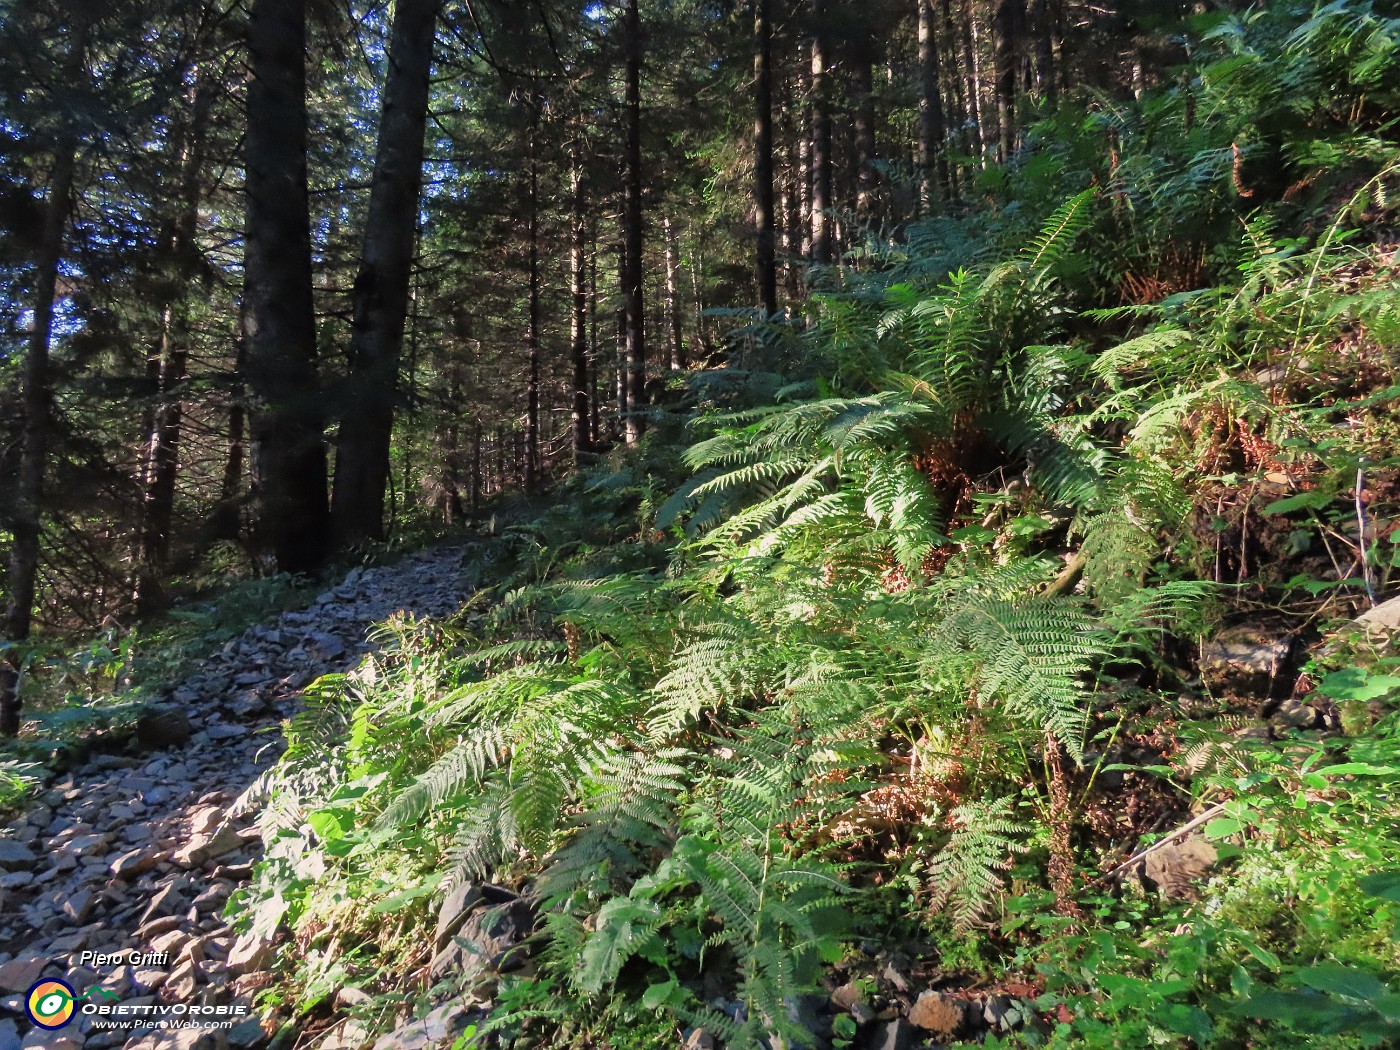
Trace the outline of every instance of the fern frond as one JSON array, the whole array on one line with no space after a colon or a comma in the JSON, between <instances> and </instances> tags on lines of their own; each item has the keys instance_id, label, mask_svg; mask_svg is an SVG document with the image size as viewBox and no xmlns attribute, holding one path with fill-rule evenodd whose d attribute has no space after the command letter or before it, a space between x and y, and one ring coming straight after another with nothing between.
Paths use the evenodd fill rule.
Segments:
<instances>
[{"instance_id":1,"label":"fern frond","mask_svg":"<svg viewBox=\"0 0 1400 1050\"><path fill-rule=\"evenodd\" d=\"M959 932L967 932L978 925L990 905L1004 887L999 872L1009 868L1016 853L1025 851L1027 847L1015 838L1027 832L1027 827L1011 818L1012 799L1006 797L985 801L965 803L952 810L950 821L954 829L947 843L931 861L927 870L931 909L936 912L947 911Z\"/></svg>"}]
</instances>

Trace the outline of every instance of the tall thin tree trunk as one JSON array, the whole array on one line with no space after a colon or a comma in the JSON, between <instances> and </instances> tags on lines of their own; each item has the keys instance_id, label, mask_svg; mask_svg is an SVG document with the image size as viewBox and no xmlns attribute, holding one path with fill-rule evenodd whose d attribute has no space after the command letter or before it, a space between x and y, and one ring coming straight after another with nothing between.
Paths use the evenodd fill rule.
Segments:
<instances>
[{"instance_id":1,"label":"tall thin tree trunk","mask_svg":"<svg viewBox=\"0 0 1400 1050\"><path fill-rule=\"evenodd\" d=\"M353 291L349 394L338 432L333 508L336 537L342 544L382 538L384 525L384 494L388 476L400 356L403 342L419 213L430 73L436 24L442 0L397 0L395 11L362 256Z\"/></svg>"},{"instance_id":2,"label":"tall thin tree trunk","mask_svg":"<svg viewBox=\"0 0 1400 1050\"><path fill-rule=\"evenodd\" d=\"M811 77L809 86L811 102L811 134L810 161L812 173L811 208L811 261L820 264L830 264L832 257L832 232L829 212L832 202L831 120L829 106L827 76L827 51L823 0L812 0L813 32L811 43Z\"/></svg>"},{"instance_id":3,"label":"tall thin tree trunk","mask_svg":"<svg viewBox=\"0 0 1400 1050\"><path fill-rule=\"evenodd\" d=\"M324 564L330 520L327 490L326 451L322 436L324 416L317 374L306 150L306 0L255 0L250 17L249 43L252 76L247 90L245 280L246 356L249 387L252 395L251 431L256 450L260 534L273 550L279 570L294 573L316 572Z\"/></svg>"},{"instance_id":4,"label":"tall thin tree trunk","mask_svg":"<svg viewBox=\"0 0 1400 1050\"><path fill-rule=\"evenodd\" d=\"M536 494L540 481L541 460L540 447L540 323L541 317L539 247L539 217L537 141L537 126L539 114L539 98L531 101L531 124L529 132L528 210L527 228L528 300L527 326L525 340L527 355L526 396L526 425L524 437L524 490L529 495Z\"/></svg>"},{"instance_id":5,"label":"tall thin tree trunk","mask_svg":"<svg viewBox=\"0 0 1400 1050\"><path fill-rule=\"evenodd\" d=\"M31 326L21 377L22 424L18 473L11 494L10 528L12 536L7 583L9 601L4 611L3 638L9 643L23 643L30 635L37 588L42 529L42 508L53 412L50 361L59 278L72 204L77 162L78 130L65 121L55 143L48 192L35 259ZM0 661L0 737L18 736L23 700L19 690L23 656L11 646ZM72 37L62 73L67 84L77 83L85 70L89 25L85 16L73 19Z\"/></svg>"},{"instance_id":6,"label":"tall thin tree trunk","mask_svg":"<svg viewBox=\"0 0 1400 1050\"><path fill-rule=\"evenodd\" d=\"M589 340L588 353L591 372L591 389L590 446L596 448L602 445L603 438L601 419L603 397L601 387L602 362L600 358L598 334L598 259L597 222L590 224L589 233L588 322Z\"/></svg>"},{"instance_id":7,"label":"tall thin tree trunk","mask_svg":"<svg viewBox=\"0 0 1400 1050\"><path fill-rule=\"evenodd\" d=\"M675 223L668 215L664 220L665 266L664 306L670 346L670 369L683 370L687 365L682 333L682 319L678 284L679 274L679 255Z\"/></svg>"},{"instance_id":8,"label":"tall thin tree trunk","mask_svg":"<svg viewBox=\"0 0 1400 1050\"><path fill-rule=\"evenodd\" d=\"M977 44L978 24L972 0L964 0L961 39L963 54L963 66L967 87L967 112L971 125L971 135L969 143L978 158L979 166L984 167L987 142L987 133L981 86L980 63Z\"/></svg>"},{"instance_id":9,"label":"tall thin tree trunk","mask_svg":"<svg viewBox=\"0 0 1400 1050\"><path fill-rule=\"evenodd\" d=\"M800 255L803 260L811 261L813 248L812 231L813 227L812 208L813 173L811 161L811 136L805 127L797 136L797 175L799 191L799 205ZM805 77L802 88L806 89Z\"/></svg>"},{"instance_id":10,"label":"tall thin tree trunk","mask_svg":"<svg viewBox=\"0 0 1400 1050\"><path fill-rule=\"evenodd\" d=\"M613 426L613 438L623 439L630 406L627 360L628 334L627 312L624 304L618 301L615 311L615 324L616 332L613 388L616 416ZM622 280L621 275L627 270L626 257L627 252L625 237L621 236L621 221L619 227L619 238L616 248L619 285Z\"/></svg>"},{"instance_id":11,"label":"tall thin tree trunk","mask_svg":"<svg viewBox=\"0 0 1400 1050\"><path fill-rule=\"evenodd\" d=\"M862 32L852 43L852 60L851 81L856 103L852 130L855 158L855 213L860 222L868 223L876 217L879 174L875 165L877 160L876 117L873 85L875 42L869 34Z\"/></svg>"},{"instance_id":12,"label":"tall thin tree trunk","mask_svg":"<svg viewBox=\"0 0 1400 1050\"><path fill-rule=\"evenodd\" d=\"M784 179L777 203L778 213L781 217L781 249L783 260L782 268L784 293L790 298L795 298L799 290L794 277L795 269L792 263L798 252L795 228L800 209L795 189L790 179Z\"/></svg>"},{"instance_id":13,"label":"tall thin tree trunk","mask_svg":"<svg viewBox=\"0 0 1400 1050\"><path fill-rule=\"evenodd\" d=\"M1015 147L1017 124L1016 105L1020 79L1017 74L1022 62L1020 51L1026 12L1025 0L999 0L993 19L993 40L995 60L995 90L997 105L998 143L998 159L1004 161L1010 157Z\"/></svg>"},{"instance_id":14,"label":"tall thin tree trunk","mask_svg":"<svg viewBox=\"0 0 1400 1050\"><path fill-rule=\"evenodd\" d=\"M450 367L448 398L455 410L445 430L443 457L442 507L445 523L449 525L462 520L465 516L461 498L463 454L461 448L460 416L456 414L455 408L461 404L463 395L462 372L460 362L454 360ZM475 484L474 475L468 484Z\"/></svg>"},{"instance_id":15,"label":"tall thin tree trunk","mask_svg":"<svg viewBox=\"0 0 1400 1050\"><path fill-rule=\"evenodd\" d=\"M152 365L158 401L152 417L142 471L143 491L135 599L139 610L150 610L158 599L161 572L168 558L179 464L182 406L175 392L185 378L189 351L188 294L182 286L195 245L207 127L212 99L212 83L196 69L188 138L183 150L179 213L162 240L168 258L167 291L161 310L160 334Z\"/></svg>"},{"instance_id":16,"label":"tall thin tree trunk","mask_svg":"<svg viewBox=\"0 0 1400 1050\"><path fill-rule=\"evenodd\" d=\"M589 377L588 368L589 346L589 301L587 283L587 212L581 161L576 151L572 157L571 180L572 210L571 245L571 318L570 347L572 370L572 449L575 466L581 464L591 451Z\"/></svg>"},{"instance_id":17,"label":"tall thin tree trunk","mask_svg":"<svg viewBox=\"0 0 1400 1050\"><path fill-rule=\"evenodd\" d=\"M216 513L228 515L235 524L225 532L235 536L238 530L239 506L243 492L245 467L247 414L241 392L236 394L229 407L227 442L223 473L221 481L219 506ZM246 376L246 309L240 312L235 345L235 375Z\"/></svg>"},{"instance_id":18,"label":"tall thin tree trunk","mask_svg":"<svg viewBox=\"0 0 1400 1050\"><path fill-rule=\"evenodd\" d=\"M470 487L470 512L473 519L479 515L482 497L483 479L482 475L483 465L483 444L481 423L478 419L473 421L473 448Z\"/></svg>"},{"instance_id":19,"label":"tall thin tree trunk","mask_svg":"<svg viewBox=\"0 0 1400 1050\"><path fill-rule=\"evenodd\" d=\"M645 418L642 410L647 401L646 384L645 315L643 288L643 233L640 84L642 47L640 17L638 0L627 0L624 21L625 67L623 221L624 263L621 284L625 322L626 385L629 411L625 418L625 437L628 444L634 444L645 431Z\"/></svg>"},{"instance_id":20,"label":"tall thin tree trunk","mask_svg":"<svg viewBox=\"0 0 1400 1050\"><path fill-rule=\"evenodd\" d=\"M936 30L934 0L918 0L918 55L920 74L918 161L923 207L930 210L937 197L950 195L947 157L944 143L945 123L941 92L940 64Z\"/></svg>"},{"instance_id":21,"label":"tall thin tree trunk","mask_svg":"<svg viewBox=\"0 0 1400 1050\"><path fill-rule=\"evenodd\" d=\"M1030 15L1032 32L1035 36L1035 63L1034 86L1039 95L1054 105L1058 95L1057 75L1054 57L1054 41L1056 25L1056 4L1051 0L1033 0Z\"/></svg>"},{"instance_id":22,"label":"tall thin tree trunk","mask_svg":"<svg viewBox=\"0 0 1400 1050\"><path fill-rule=\"evenodd\" d=\"M946 45L940 56L947 68L944 78L947 89L948 111L951 115L952 140L963 154L971 152L969 125L971 120L966 88L966 80L962 66L958 33L951 0L940 0L940 6L943 38ZM963 176L962 168L949 164L949 191L955 196L960 195Z\"/></svg>"},{"instance_id":23,"label":"tall thin tree trunk","mask_svg":"<svg viewBox=\"0 0 1400 1050\"><path fill-rule=\"evenodd\" d=\"M10 493L12 542L7 581L9 600L4 619L4 639L13 643L25 642L31 631L40 556L42 503L52 421L52 395L49 357L54 325L58 280L71 206L76 164L76 135L66 128L56 149L36 259L32 304L33 318L22 375L23 420L19 468L14 490ZM0 662L0 736L11 737L18 735L23 702L19 692L21 658L12 648ZM75 79L83 66L86 40L85 27L77 28L68 65Z\"/></svg>"},{"instance_id":24,"label":"tall thin tree trunk","mask_svg":"<svg viewBox=\"0 0 1400 1050\"><path fill-rule=\"evenodd\" d=\"M777 297L773 157L773 125L770 0L753 0L754 20L755 171L754 198L756 241L755 265L758 290L758 304L765 317L772 317L777 311Z\"/></svg>"}]
</instances>

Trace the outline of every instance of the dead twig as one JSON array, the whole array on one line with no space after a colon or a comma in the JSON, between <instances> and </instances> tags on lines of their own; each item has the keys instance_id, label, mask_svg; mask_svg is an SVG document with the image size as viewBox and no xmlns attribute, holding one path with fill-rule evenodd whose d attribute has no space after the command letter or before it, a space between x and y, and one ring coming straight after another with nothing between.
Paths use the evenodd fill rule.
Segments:
<instances>
[{"instance_id":1,"label":"dead twig","mask_svg":"<svg viewBox=\"0 0 1400 1050\"><path fill-rule=\"evenodd\" d=\"M1086 885L1093 886L1109 881L1140 862L1147 856L1190 833L1224 811L1227 802L1221 802L1210 807L1187 823L1156 842L1139 851L1109 871L1101 875Z\"/></svg>"}]
</instances>

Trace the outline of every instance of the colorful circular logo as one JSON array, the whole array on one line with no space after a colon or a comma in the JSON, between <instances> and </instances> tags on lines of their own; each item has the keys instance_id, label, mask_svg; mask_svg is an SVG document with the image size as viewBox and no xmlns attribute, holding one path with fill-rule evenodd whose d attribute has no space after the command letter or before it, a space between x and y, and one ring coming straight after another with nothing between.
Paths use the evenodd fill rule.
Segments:
<instances>
[{"instance_id":1,"label":"colorful circular logo","mask_svg":"<svg viewBox=\"0 0 1400 1050\"><path fill-rule=\"evenodd\" d=\"M47 977L35 984L29 991L26 1004L29 1017L36 1026L50 1030L62 1028L72 1020L75 1010L75 994L73 988L62 980Z\"/></svg>"}]
</instances>

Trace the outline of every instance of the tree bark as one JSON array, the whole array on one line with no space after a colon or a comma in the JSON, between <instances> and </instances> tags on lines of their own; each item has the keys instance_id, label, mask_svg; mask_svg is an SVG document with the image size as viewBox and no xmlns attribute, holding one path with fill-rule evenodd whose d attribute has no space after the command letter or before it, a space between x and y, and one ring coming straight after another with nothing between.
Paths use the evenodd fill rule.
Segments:
<instances>
[{"instance_id":1,"label":"tree bark","mask_svg":"<svg viewBox=\"0 0 1400 1050\"><path fill-rule=\"evenodd\" d=\"M943 35L947 48L939 55L946 70L944 77L948 90L946 110L951 114L952 141L956 143L961 153L967 154L972 152L969 130L971 115L959 45L959 37L951 0L939 0ZM955 196L961 196L963 173L961 168L949 164L949 191Z\"/></svg>"},{"instance_id":2,"label":"tree bark","mask_svg":"<svg viewBox=\"0 0 1400 1050\"><path fill-rule=\"evenodd\" d=\"M625 360L628 409L624 425L625 441L630 444L637 442L645 431L645 419L642 410L647 401L646 380L645 317L643 279L643 228L640 83L642 44L638 0L627 0L624 20L625 73L624 128L623 229L624 252L621 279L625 329Z\"/></svg>"},{"instance_id":3,"label":"tree bark","mask_svg":"<svg viewBox=\"0 0 1400 1050\"><path fill-rule=\"evenodd\" d=\"M811 103L811 135L810 160L812 175L811 204L811 260L818 264L829 264L832 259L832 231L829 213L832 203L831 125L827 79L827 51L823 0L812 0L811 77L809 84Z\"/></svg>"},{"instance_id":4,"label":"tree bark","mask_svg":"<svg viewBox=\"0 0 1400 1050\"><path fill-rule=\"evenodd\" d=\"M1053 105L1057 98L1057 75L1054 57L1054 43L1057 19L1057 4L1051 0L1034 0L1031 10L1032 29L1035 35L1035 69L1034 84L1037 91Z\"/></svg>"},{"instance_id":5,"label":"tree bark","mask_svg":"<svg viewBox=\"0 0 1400 1050\"><path fill-rule=\"evenodd\" d=\"M539 219L537 143L538 98L531 101L531 124L529 132L527 247L528 293L527 327L525 337L527 357L526 394L526 424L524 436L524 467L523 488L528 495L536 494L540 480L540 317Z\"/></svg>"},{"instance_id":6,"label":"tree bark","mask_svg":"<svg viewBox=\"0 0 1400 1050\"><path fill-rule=\"evenodd\" d=\"M602 415L603 396L601 377L604 371L600 357L598 333L598 259L597 226L596 222L589 225L588 279L588 361L591 373L590 383L592 392L589 431L590 447L597 448L603 444Z\"/></svg>"},{"instance_id":7,"label":"tree bark","mask_svg":"<svg viewBox=\"0 0 1400 1050\"><path fill-rule=\"evenodd\" d=\"M970 126L969 147L977 156L979 167L985 167L986 162L987 132L983 102L978 43L978 25L973 0L963 0L961 41L963 53L963 69L966 79L967 104L966 108Z\"/></svg>"},{"instance_id":8,"label":"tree bark","mask_svg":"<svg viewBox=\"0 0 1400 1050\"><path fill-rule=\"evenodd\" d=\"M754 203L755 207L756 251L755 259L759 306L765 317L770 317L777 313L777 287L774 204L772 74L771 67L771 25L768 0L753 0L754 20L755 164Z\"/></svg>"},{"instance_id":9,"label":"tree bark","mask_svg":"<svg viewBox=\"0 0 1400 1050\"><path fill-rule=\"evenodd\" d=\"M589 302L587 274L587 212L581 161L576 151L572 159L571 182L572 207L571 246L571 306L570 349L572 372L572 438L573 458L576 466L584 462L592 449L590 430L590 391L588 365L589 351Z\"/></svg>"},{"instance_id":10,"label":"tree bark","mask_svg":"<svg viewBox=\"0 0 1400 1050\"><path fill-rule=\"evenodd\" d=\"M679 289L679 257L675 224L668 215L664 221L665 266L664 309L669 339L669 361L671 370L683 370L687 365L682 333L682 322Z\"/></svg>"},{"instance_id":11,"label":"tree bark","mask_svg":"<svg viewBox=\"0 0 1400 1050\"><path fill-rule=\"evenodd\" d=\"M999 0L993 18L993 42L995 61L995 90L997 106L998 146L998 160L1005 162L1013 152L1016 138L1017 118L1016 107L1019 84L1017 72L1021 62L1020 49L1026 14L1025 0Z\"/></svg>"},{"instance_id":12,"label":"tree bark","mask_svg":"<svg viewBox=\"0 0 1400 1050\"><path fill-rule=\"evenodd\" d=\"M53 332L58 278L71 204L76 159L74 140L70 137L60 145L55 157L37 256L32 304L33 320L22 375L23 420L20 461L15 490L11 493L11 529L13 536L8 571L9 602L5 613L4 638L15 643L26 641L31 631L40 555L42 502L52 420L52 396L49 355ZM18 689L21 660L12 650L0 665L0 737L17 736L22 702Z\"/></svg>"},{"instance_id":13,"label":"tree bark","mask_svg":"<svg viewBox=\"0 0 1400 1050\"><path fill-rule=\"evenodd\" d=\"M950 196L947 156L944 143L945 121L941 93L940 60L937 39L934 0L917 0L918 10L917 40L920 75L918 159L923 207L930 211L938 198Z\"/></svg>"},{"instance_id":14,"label":"tree bark","mask_svg":"<svg viewBox=\"0 0 1400 1050\"><path fill-rule=\"evenodd\" d=\"M9 643L25 642L31 633L40 557L44 484L52 426L53 402L50 363L59 275L71 211L77 156L78 137L72 125L65 125L56 144L36 256L32 301L32 324L21 376L22 431L18 473L14 490L9 494L12 539L7 580L9 599L4 618L3 637ZM19 692L23 655L10 648L0 663L0 737L18 736L23 700ZM76 25L64 71L66 83L75 83L81 74L86 60L87 24L81 20Z\"/></svg>"},{"instance_id":15,"label":"tree bark","mask_svg":"<svg viewBox=\"0 0 1400 1050\"><path fill-rule=\"evenodd\" d=\"M314 574L324 564L330 520L327 492L326 451L322 435L324 417L317 375L306 153L306 0L255 0L250 17L249 45L252 76L247 90L245 280L246 353L249 385L253 401L250 424L257 466L258 525L262 540L272 548L279 571Z\"/></svg>"},{"instance_id":16,"label":"tree bark","mask_svg":"<svg viewBox=\"0 0 1400 1050\"><path fill-rule=\"evenodd\" d=\"M473 519L479 515L482 495L483 444L481 423L477 419L473 424L473 447L470 489L470 512Z\"/></svg>"},{"instance_id":17,"label":"tree bark","mask_svg":"<svg viewBox=\"0 0 1400 1050\"><path fill-rule=\"evenodd\" d=\"M168 559L179 465L179 449L182 421L182 404L176 394L185 377L189 351L188 294L183 286L195 248L208 121L212 102L212 83L197 70L188 135L183 151L179 213L161 239L167 258L167 291L160 310L160 333L151 366L158 400L152 418L142 472L143 488L135 597L138 611L149 612L158 602L161 574Z\"/></svg>"},{"instance_id":18,"label":"tree bark","mask_svg":"<svg viewBox=\"0 0 1400 1050\"><path fill-rule=\"evenodd\" d=\"M851 81L856 103L852 129L855 149L855 213L860 222L868 223L876 217L879 174L875 166L877 158L876 119L873 90L875 45L873 38L868 32L861 32L852 43L852 60Z\"/></svg>"},{"instance_id":19,"label":"tree bark","mask_svg":"<svg viewBox=\"0 0 1400 1050\"><path fill-rule=\"evenodd\" d=\"M437 18L443 0L397 0L394 19L362 257L353 292L349 391L338 433L333 507L336 536L341 544L383 538L384 490L388 477L398 375L408 303L420 203L429 82Z\"/></svg>"},{"instance_id":20,"label":"tree bark","mask_svg":"<svg viewBox=\"0 0 1400 1050\"><path fill-rule=\"evenodd\" d=\"M812 208L813 171L811 161L811 135L806 132L810 129L804 129L797 136L796 174L799 192L798 211L800 238L800 257L811 262L813 246L812 232L813 228ZM808 92L810 91L808 84L804 82L801 86Z\"/></svg>"}]
</instances>

